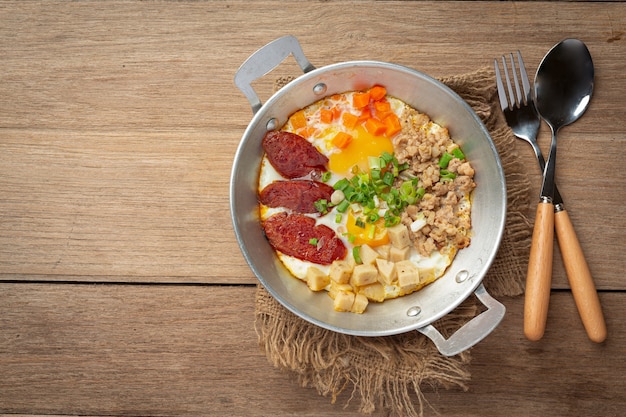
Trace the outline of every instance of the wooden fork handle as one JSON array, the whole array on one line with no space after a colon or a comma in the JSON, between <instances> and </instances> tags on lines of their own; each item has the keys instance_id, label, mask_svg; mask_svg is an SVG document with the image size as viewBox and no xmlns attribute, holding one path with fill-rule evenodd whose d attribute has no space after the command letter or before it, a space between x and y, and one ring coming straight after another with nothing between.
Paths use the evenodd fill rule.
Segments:
<instances>
[{"instance_id":1,"label":"wooden fork handle","mask_svg":"<svg viewBox=\"0 0 626 417\"><path fill-rule=\"evenodd\" d=\"M524 334L529 340L536 341L542 338L545 330L550 296L554 235L554 206L551 201L543 201L538 204L537 209L530 254L526 283L524 311Z\"/></svg>"},{"instance_id":2,"label":"wooden fork handle","mask_svg":"<svg viewBox=\"0 0 626 417\"><path fill-rule=\"evenodd\" d=\"M599 298L589 269L579 242L567 211L563 209L555 213L554 218L556 234L569 282L576 305L589 339L597 343L603 342L607 336L607 330Z\"/></svg>"}]
</instances>

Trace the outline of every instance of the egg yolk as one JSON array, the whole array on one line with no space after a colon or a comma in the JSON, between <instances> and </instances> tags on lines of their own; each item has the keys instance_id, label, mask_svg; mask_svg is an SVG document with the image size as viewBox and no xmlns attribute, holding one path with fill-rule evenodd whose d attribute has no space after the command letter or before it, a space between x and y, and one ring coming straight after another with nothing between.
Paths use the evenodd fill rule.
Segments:
<instances>
[{"instance_id":1,"label":"egg yolk","mask_svg":"<svg viewBox=\"0 0 626 417\"><path fill-rule=\"evenodd\" d=\"M357 219L350 210L347 217L346 226L347 231L350 236L354 236L354 245L359 245L366 244L372 247L383 245L389 243L389 238L387 230L384 225L384 221L383 217L374 223L365 223L364 228L356 224ZM374 228L374 232L372 236L371 229Z\"/></svg>"},{"instance_id":2,"label":"egg yolk","mask_svg":"<svg viewBox=\"0 0 626 417\"><path fill-rule=\"evenodd\" d=\"M353 138L347 146L339 151L330 155L329 160L329 169L337 174L345 176L350 176L351 170L356 164L362 171L368 171L368 157L373 156L379 156L385 151L392 154L394 150L391 140L384 136L375 136L371 134L360 124L352 132Z\"/></svg>"}]
</instances>

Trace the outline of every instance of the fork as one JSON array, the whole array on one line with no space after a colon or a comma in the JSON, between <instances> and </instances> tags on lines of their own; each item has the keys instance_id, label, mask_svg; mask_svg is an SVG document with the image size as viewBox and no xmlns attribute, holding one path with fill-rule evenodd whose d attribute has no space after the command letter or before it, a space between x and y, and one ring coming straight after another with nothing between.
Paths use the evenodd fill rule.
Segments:
<instances>
[{"instance_id":1,"label":"fork","mask_svg":"<svg viewBox=\"0 0 626 417\"><path fill-rule=\"evenodd\" d=\"M555 187L554 203L555 213L554 221L557 238L570 285L581 319L589 337L592 341L600 343L606 338L607 331L598 295L581 247L558 189ZM517 51L519 78L517 73L513 54L509 54L513 86L507 67L506 57L502 55L502 63L506 84L505 90L497 59L494 60L497 87L502 111L515 136L529 143L533 149L542 172L544 171L545 161L536 139L541 123L541 119L535 107L528 78L521 54ZM544 332L550 293L552 245L552 238L549 238L544 247L535 247L535 254L531 253L527 278L527 287L524 318L525 333L533 340L541 338ZM529 283L533 289L534 296L528 292ZM534 261L538 262L537 269L531 265ZM523 86L520 90L520 78Z\"/></svg>"}]
</instances>

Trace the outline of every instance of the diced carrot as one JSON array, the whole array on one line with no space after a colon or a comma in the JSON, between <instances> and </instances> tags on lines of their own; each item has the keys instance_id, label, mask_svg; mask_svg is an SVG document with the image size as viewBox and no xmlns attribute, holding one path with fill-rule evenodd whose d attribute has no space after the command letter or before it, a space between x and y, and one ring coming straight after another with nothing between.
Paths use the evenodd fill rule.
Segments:
<instances>
[{"instance_id":1,"label":"diced carrot","mask_svg":"<svg viewBox=\"0 0 626 417\"><path fill-rule=\"evenodd\" d=\"M368 92L355 92L353 95L353 106L358 109L364 108L365 107L369 104L370 98L370 93Z\"/></svg>"},{"instance_id":2,"label":"diced carrot","mask_svg":"<svg viewBox=\"0 0 626 417\"><path fill-rule=\"evenodd\" d=\"M331 109L321 108L320 111L320 122L329 124L333 121L334 117L333 111Z\"/></svg>"},{"instance_id":3,"label":"diced carrot","mask_svg":"<svg viewBox=\"0 0 626 417\"><path fill-rule=\"evenodd\" d=\"M340 107L336 106L335 106L332 108L331 109L333 113L333 120L339 119L339 118L341 115L342 111Z\"/></svg>"},{"instance_id":4,"label":"diced carrot","mask_svg":"<svg viewBox=\"0 0 626 417\"><path fill-rule=\"evenodd\" d=\"M305 138L309 138L315 135L315 134L317 130L315 127L311 126L306 126L303 128L298 129L296 133L301 136Z\"/></svg>"},{"instance_id":5,"label":"diced carrot","mask_svg":"<svg viewBox=\"0 0 626 417\"><path fill-rule=\"evenodd\" d=\"M365 123L365 129L371 134L377 136L379 136L385 133L387 129L387 126L381 121L375 118L369 118Z\"/></svg>"},{"instance_id":6,"label":"diced carrot","mask_svg":"<svg viewBox=\"0 0 626 417\"><path fill-rule=\"evenodd\" d=\"M298 129L305 127L307 124L306 118L303 111L301 110L292 115L290 118L291 124L292 127L297 130Z\"/></svg>"},{"instance_id":7,"label":"diced carrot","mask_svg":"<svg viewBox=\"0 0 626 417\"><path fill-rule=\"evenodd\" d=\"M346 128L350 129L354 129L357 124L358 120L358 116L348 112L344 112L342 115L342 123Z\"/></svg>"},{"instance_id":8,"label":"diced carrot","mask_svg":"<svg viewBox=\"0 0 626 417\"><path fill-rule=\"evenodd\" d=\"M379 100L374 102L374 107L376 111L383 112L387 112L391 110L391 106L389 102L385 100Z\"/></svg>"},{"instance_id":9,"label":"diced carrot","mask_svg":"<svg viewBox=\"0 0 626 417\"><path fill-rule=\"evenodd\" d=\"M385 134L387 137L391 137L402 130L402 126L401 125L400 120L396 114L392 113L386 117L383 121L386 127L386 130Z\"/></svg>"},{"instance_id":10,"label":"diced carrot","mask_svg":"<svg viewBox=\"0 0 626 417\"><path fill-rule=\"evenodd\" d=\"M352 136L345 132L338 132L331 141L332 144L337 147L341 149L343 149L348 146L348 145L352 140Z\"/></svg>"},{"instance_id":11,"label":"diced carrot","mask_svg":"<svg viewBox=\"0 0 626 417\"><path fill-rule=\"evenodd\" d=\"M360 115L358 116L358 120L357 124L359 124L364 122L371 117L371 112L369 106L364 108L363 108Z\"/></svg>"},{"instance_id":12,"label":"diced carrot","mask_svg":"<svg viewBox=\"0 0 626 417\"><path fill-rule=\"evenodd\" d=\"M380 100L385 97L387 92L385 87L378 85L374 85L370 90L370 95L372 100L376 101Z\"/></svg>"},{"instance_id":13,"label":"diced carrot","mask_svg":"<svg viewBox=\"0 0 626 417\"><path fill-rule=\"evenodd\" d=\"M391 105L388 101L384 100L379 100L381 101L375 101L373 104L375 112L376 117L380 120L384 120L384 118L388 116L391 112Z\"/></svg>"}]
</instances>

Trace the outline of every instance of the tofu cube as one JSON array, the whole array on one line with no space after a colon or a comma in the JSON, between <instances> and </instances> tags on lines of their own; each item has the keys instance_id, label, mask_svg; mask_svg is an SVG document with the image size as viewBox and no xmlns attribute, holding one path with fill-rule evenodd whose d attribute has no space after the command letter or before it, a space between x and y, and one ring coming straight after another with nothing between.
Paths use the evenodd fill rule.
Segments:
<instances>
[{"instance_id":1,"label":"tofu cube","mask_svg":"<svg viewBox=\"0 0 626 417\"><path fill-rule=\"evenodd\" d=\"M342 284L348 283L352 274L353 266L346 261L340 260L336 260L331 264L329 274L330 278L337 283Z\"/></svg>"},{"instance_id":2,"label":"tofu cube","mask_svg":"<svg viewBox=\"0 0 626 417\"><path fill-rule=\"evenodd\" d=\"M383 284L390 285L396 278L396 270L395 263L384 259L376 259L376 265L379 272L379 276L378 277L379 281Z\"/></svg>"},{"instance_id":3,"label":"tofu cube","mask_svg":"<svg viewBox=\"0 0 626 417\"><path fill-rule=\"evenodd\" d=\"M355 313L360 314L364 312L369 302L367 298L363 295L360 294L356 294L355 297L353 304L351 308L351 312Z\"/></svg>"},{"instance_id":4,"label":"tofu cube","mask_svg":"<svg viewBox=\"0 0 626 417\"><path fill-rule=\"evenodd\" d=\"M317 268L312 266L307 269L306 277L306 281L309 288L313 291L320 291L326 288L326 286L330 283L330 279L324 272Z\"/></svg>"},{"instance_id":5,"label":"tofu cube","mask_svg":"<svg viewBox=\"0 0 626 417\"><path fill-rule=\"evenodd\" d=\"M378 281L378 272L377 268L373 265L358 265L354 268L351 279L351 284L354 286L361 286L368 285L374 283Z\"/></svg>"},{"instance_id":6,"label":"tofu cube","mask_svg":"<svg viewBox=\"0 0 626 417\"><path fill-rule=\"evenodd\" d=\"M398 248L394 246L393 245L390 249L389 260L393 262L397 262L401 261L406 260L409 258L410 250L410 246L409 246L402 248Z\"/></svg>"},{"instance_id":7,"label":"tofu cube","mask_svg":"<svg viewBox=\"0 0 626 417\"><path fill-rule=\"evenodd\" d=\"M380 258L380 254L375 250L367 244L361 245L359 254L363 264L366 265L374 265L376 258Z\"/></svg>"},{"instance_id":8,"label":"tofu cube","mask_svg":"<svg viewBox=\"0 0 626 417\"><path fill-rule=\"evenodd\" d=\"M405 293L414 289L419 285L420 279L419 275L419 271L417 267L412 261L408 260L404 260L396 263L396 267L398 279L398 284L401 290Z\"/></svg>"},{"instance_id":9,"label":"tofu cube","mask_svg":"<svg viewBox=\"0 0 626 417\"><path fill-rule=\"evenodd\" d=\"M355 298L355 294L352 292L338 292L334 300L334 311L347 312L351 311Z\"/></svg>"},{"instance_id":10,"label":"tofu cube","mask_svg":"<svg viewBox=\"0 0 626 417\"><path fill-rule=\"evenodd\" d=\"M420 283L422 286L430 283L436 280L436 276L435 269L433 268L420 268L419 271Z\"/></svg>"},{"instance_id":11,"label":"tofu cube","mask_svg":"<svg viewBox=\"0 0 626 417\"><path fill-rule=\"evenodd\" d=\"M404 248L410 246L411 242L408 228L403 224L401 223L387 229L389 238L392 245L397 248Z\"/></svg>"},{"instance_id":12,"label":"tofu cube","mask_svg":"<svg viewBox=\"0 0 626 417\"><path fill-rule=\"evenodd\" d=\"M377 247L376 250L379 254L382 259L389 260L389 256L391 244L386 244Z\"/></svg>"},{"instance_id":13,"label":"tofu cube","mask_svg":"<svg viewBox=\"0 0 626 417\"><path fill-rule=\"evenodd\" d=\"M358 294L365 296L367 299L378 302L381 302L385 300L385 291L384 287L381 283L377 282L377 283L372 284L359 288Z\"/></svg>"},{"instance_id":14,"label":"tofu cube","mask_svg":"<svg viewBox=\"0 0 626 417\"><path fill-rule=\"evenodd\" d=\"M338 294L342 292L351 292L353 291L353 287L348 283L344 284L339 284L332 280L330 280L330 288L328 292L328 295L333 299L335 299L337 295Z\"/></svg>"}]
</instances>

